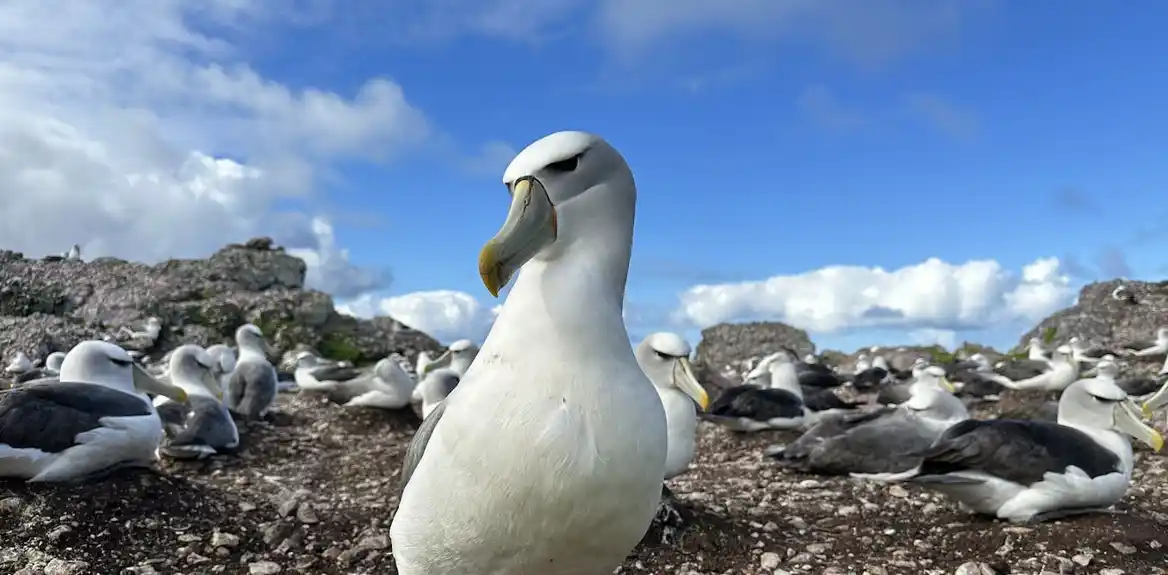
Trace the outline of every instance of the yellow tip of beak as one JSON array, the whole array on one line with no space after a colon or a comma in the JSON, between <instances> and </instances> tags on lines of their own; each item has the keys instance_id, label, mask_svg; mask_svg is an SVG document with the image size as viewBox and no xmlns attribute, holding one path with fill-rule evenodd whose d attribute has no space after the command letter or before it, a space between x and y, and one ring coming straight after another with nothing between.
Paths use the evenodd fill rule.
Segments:
<instances>
[{"instance_id":1,"label":"yellow tip of beak","mask_svg":"<svg viewBox=\"0 0 1168 575\"><path fill-rule=\"evenodd\" d=\"M497 298L502 285L501 271L494 243L489 241L482 249L479 258L479 268L480 276L484 285L492 296Z\"/></svg>"},{"instance_id":2,"label":"yellow tip of beak","mask_svg":"<svg viewBox=\"0 0 1168 575\"><path fill-rule=\"evenodd\" d=\"M1153 411L1148 403L1144 403L1141 407L1144 417L1149 419L1153 417Z\"/></svg>"},{"instance_id":3,"label":"yellow tip of beak","mask_svg":"<svg viewBox=\"0 0 1168 575\"><path fill-rule=\"evenodd\" d=\"M1151 446L1155 452L1159 452L1163 449L1164 441L1162 435L1158 432L1154 432L1152 439Z\"/></svg>"},{"instance_id":4,"label":"yellow tip of beak","mask_svg":"<svg viewBox=\"0 0 1168 575\"><path fill-rule=\"evenodd\" d=\"M176 388L175 394L179 401L184 403L188 401L188 396L184 389Z\"/></svg>"}]
</instances>

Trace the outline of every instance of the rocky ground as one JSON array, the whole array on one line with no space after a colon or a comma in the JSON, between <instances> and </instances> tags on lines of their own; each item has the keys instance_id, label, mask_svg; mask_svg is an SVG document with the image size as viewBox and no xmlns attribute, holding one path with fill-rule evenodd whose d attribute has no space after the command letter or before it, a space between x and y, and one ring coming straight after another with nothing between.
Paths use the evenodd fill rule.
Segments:
<instances>
[{"instance_id":1,"label":"rocky ground","mask_svg":"<svg viewBox=\"0 0 1168 575\"><path fill-rule=\"evenodd\" d=\"M284 396L271 422L249 428L242 454L200 463L164 463L157 471L125 471L98 483L68 486L0 482L0 573L39 574L178 574L227 573L395 574L387 531L396 500L399 464L417 420L413 416L371 411L352 412L311 399ZM967 515L945 500L909 486L883 486L846 479L791 475L774 468L760 454L764 447L792 439L791 434L771 433L740 436L703 423L700 430L700 455L689 474L670 483L684 517L680 529L654 528L618 573L673 575L730 574L753 575L847 573L930 574L1051 573L1152 575L1168 573L1168 476L1164 456L1139 452L1135 485L1115 513L1041 525L1014 526Z\"/></svg>"}]
</instances>

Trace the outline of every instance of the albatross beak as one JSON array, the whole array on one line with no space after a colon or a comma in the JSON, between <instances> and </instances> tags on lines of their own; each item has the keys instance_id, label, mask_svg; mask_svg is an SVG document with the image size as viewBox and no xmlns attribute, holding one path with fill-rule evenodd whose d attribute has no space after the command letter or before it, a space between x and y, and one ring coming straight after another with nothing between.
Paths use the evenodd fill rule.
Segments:
<instances>
[{"instance_id":1,"label":"albatross beak","mask_svg":"<svg viewBox=\"0 0 1168 575\"><path fill-rule=\"evenodd\" d=\"M204 385L212 394L215 398L222 400L223 392L218 379L212 371L208 369L202 372L201 378Z\"/></svg>"},{"instance_id":2,"label":"albatross beak","mask_svg":"<svg viewBox=\"0 0 1168 575\"><path fill-rule=\"evenodd\" d=\"M1154 410L1168 403L1168 382L1166 382L1152 397L1145 401L1142 407L1146 417L1151 417Z\"/></svg>"},{"instance_id":3,"label":"albatross beak","mask_svg":"<svg viewBox=\"0 0 1168 575\"><path fill-rule=\"evenodd\" d=\"M435 369L448 366L452 358L452 351L448 349L440 355L440 356L424 366L418 376L423 376Z\"/></svg>"},{"instance_id":4,"label":"albatross beak","mask_svg":"<svg viewBox=\"0 0 1168 575\"><path fill-rule=\"evenodd\" d=\"M941 377L939 380L941 387L950 393L955 393L956 389L952 383L945 377Z\"/></svg>"},{"instance_id":5,"label":"albatross beak","mask_svg":"<svg viewBox=\"0 0 1168 575\"><path fill-rule=\"evenodd\" d=\"M149 375L144 369L137 364L132 364L133 380L135 388L142 392L165 396L177 402L184 403L188 400L186 392L182 389L173 385L162 382Z\"/></svg>"},{"instance_id":6,"label":"albatross beak","mask_svg":"<svg viewBox=\"0 0 1168 575\"><path fill-rule=\"evenodd\" d=\"M492 296L498 297L499 292L520 268L548 245L555 241L557 236L557 217L555 208L542 183L532 176L525 176L512 183L512 203L505 221L499 232L483 246L479 259L479 270L483 283Z\"/></svg>"},{"instance_id":7,"label":"albatross beak","mask_svg":"<svg viewBox=\"0 0 1168 575\"><path fill-rule=\"evenodd\" d=\"M1158 452L1163 448L1164 439L1159 432L1143 423L1134 402L1127 399L1116 404L1114 411L1114 425L1116 429L1148 445Z\"/></svg>"},{"instance_id":8,"label":"albatross beak","mask_svg":"<svg viewBox=\"0 0 1168 575\"><path fill-rule=\"evenodd\" d=\"M673 371L673 384L694 400L701 408L704 412L709 406L709 398L707 393L703 386L698 382L690 364L687 358L682 357L677 359Z\"/></svg>"}]
</instances>

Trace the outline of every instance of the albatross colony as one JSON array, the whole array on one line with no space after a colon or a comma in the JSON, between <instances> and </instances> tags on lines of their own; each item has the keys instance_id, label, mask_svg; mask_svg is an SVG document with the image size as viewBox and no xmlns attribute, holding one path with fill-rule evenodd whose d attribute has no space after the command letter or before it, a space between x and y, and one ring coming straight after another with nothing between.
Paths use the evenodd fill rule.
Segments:
<instances>
[{"instance_id":1,"label":"albatross colony","mask_svg":"<svg viewBox=\"0 0 1168 575\"><path fill-rule=\"evenodd\" d=\"M490 294L512 289L483 345L460 339L444 350L402 350L370 365L351 366L296 347L284 350L296 371L282 374L273 367L267 335L254 324L239 325L233 341L203 347L186 341L160 360L136 358L114 343L91 340L50 358L27 350L3 350L13 388L0 394L0 476L0 572L46 572L52 560L79 573L147 572L476 574L480 575L765 574L788 572L983 573L1004 561L1014 573L1066 572L1087 563L1093 572L1164 573L1168 566L1168 469L1159 453L1168 388L1159 341L1090 351L1076 337L995 367L986 354L946 363L871 347L856 370L777 346L765 357L746 358L739 388L703 388L689 362L690 344L677 334L656 333L631 346L621 315L637 197L630 168L612 146L590 133L558 132L518 153L503 175L510 202L499 232L482 247L478 269ZM1006 402L1031 407L1001 416ZM112 470L145 465L155 473Z\"/></svg>"}]
</instances>

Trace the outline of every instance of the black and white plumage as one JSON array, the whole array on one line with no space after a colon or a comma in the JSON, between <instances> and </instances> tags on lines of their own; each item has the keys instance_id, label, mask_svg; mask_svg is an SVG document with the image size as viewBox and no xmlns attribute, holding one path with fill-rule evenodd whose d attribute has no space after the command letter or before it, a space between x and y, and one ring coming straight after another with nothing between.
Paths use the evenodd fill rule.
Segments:
<instances>
[{"instance_id":1,"label":"black and white plumage","mask_svg":"<svg viewBox=\"0 0 1168 575\"><path fill-rule=\"evenodd\" d=\"M732 430L745 432L772 429L794 429L813 423L819 412L808 405L796 371L793 355L785 349L765 357L747 376L752 381L761 381L765 373L766 385L749 383L727 389L713 401L703 418ZM826 408L820 411L840 409L855 409L856 404L841 400L829 390L814 390L814 406Z\"/></svg>"},{"instance_id":2,"label":"black and white plumage","mask_svg":"<svg viewBox=\"0 0 1168 575\"><path fill-rule=\"evenodd\" d=\"M1110 380L1100 378L1079 380L1067 387L1059 401L1059 422L996 420L983 421L967 420L950 428L929 448L921 453L924 462L908 472L878 478L893 481L907 480L941 492L974 511L1015 522L1039 521L1111 506L1123 496L1130 484L1133 460L1132 449L1126 434L1146 443L1158 451L1164 443L1158 432L1142 423L1135 404Z\"/></svg>"},{"instance_id":3,"label":"black and white plumage","mask_svg":"<svg viewBox=\"0 0 1168 575\"><path fill-rule=\"evenodd\" d=\"M914 395L913 390L928 387L939 389L951 393L955 390L952 385L947 379L944 369L938 366L925 366L924 368L914 369L914 379L907 382L886 384L881 386L876 399L877 403L883 405L896 405L906 402Z\"/></svg>"},{"instance_id":4,"label":"black and white plumage","mask_svg":"<svg viewBox=\"0 0 1168 575\"><path fill-rule=\"evenodd\" d=\"M457 388L462 376L452 368L430 368L415 386L411 395L411 402L417 415L425 419Z\"/></svg>"},{"instance_id":5,"label":"black and white plumage","mask_svg":"<svg viewBox=\"0 0 1168 575\"><path fill-rule=\"evenodd\" d=\"M188 401L184 403L175 402L163 397L155 398L155 406L163 423L166 438L159 451L170 457L179 459L204 458L214 454L234 451L239 445L240 438L237 427L229 411L221 400L223 393L215 373L218 360L201 347L189 344L175 349L169 360L170 381L187 393Z\"/></svg>"},{"instance_id":6,"label":"black and white plumage","mask_svg":"<svg viewBox=\"0 0 1168 575\"><path fill-rule=\"evenodd\" d=\"M1071 360L1072 349L1064 345L1055 349L1051 356L1047 369L1038 374L1021 379L1015 379L1008 376L996 380L1008 389L1023 391L1061 391L1074 382L1079 378L1080 366L1079 362Z\"/></svg>"},{"instance_id":7,"label":"black and white plumage","mask_svg":"<svg viewBox=\"0 0 1168 575\"><path fill-rule=\"evenodd\" d=\"M894 408L884 408L865 413L839 414L824 418L791 444L771 455L785 468L826 475L844 475L854 473L878 473L903 472L920 463L918 452L927 447L948 427L969 417L964 404L950 393L932 386L918 386L909 400Z\"/></svg>"},{"instance_id":8,"label":"black and white plumage","mask_svg":"<svg viewBox=\"0 0 1168 575\"><path fill-rule=\"evenodd\" d=\"M177 401L186 401L186 394L183 390L156 380L144 372L122 348L108 342L86 341L77 345L67 354L61 369L61 381L43 381L0 393L0 476L21 478L38 482L70 481L82 479L122 466L147 464L154 460L157 447L163 435L161 423L146 392L165 395Z\"/></svg>"},{"instance_id":9,"label":"black and white plumage","mask_svg":"<svg viewBox=\"0 0 1168 575\"><path fill-rule=\"evenodd\" d=\"M352 391L366 390L344 402L344 407L369 407L381 409L400 409L410 405L417 383L405 368L405 359L396 353L377 362L371 373L371 377L367 378L368 386L360 388L356 386L349 386Z\"/></svg>"},{"instance_id":10,"label":"black and white plumage","mask_svg":"<svg viewBox=\"0 0 1168 575\"><path fill-rule=\"evenodd\" d=\"M998 378L1002 377L995 373L987 357L979 352L971 355L969 361L961 363L966 365L966 369L954 370L950 376L951 381L958 387L958 393L963 396L982 398L999 395L1006 388Z\"/></svg>"},{"instance_id":11,"label":"black and white plumage","mask_svg":"<svg viewBox=\"0 0 1168 575\"><path fill-rule=\"evenodd\" d=\"M1136 305L1139 303L1133 293L1125 285L1121 284L1112 291L1111 296L1113 300L1121 302L1128 305Z\"/></svg>"},{"instance_id":12,"label":"black and white plumage","mask_svg":"<svg viewBox=\"0 0 1168 575\"><path fill-rule=\"evenodd\" d=\"M1156 337L1154 341L1137 341L1129 342L1121 346L1121 353L1126 356L1137 357L1155 357L1168 355L1168 327L1162 327L1156 330Z\"/></svg>"},{"instance_id":13,"label":"black and white plumage","mask_svg":"<svg viewBox=\"0 0 1168 575\"><path fill-rule=\"evenodd\" d=\"M235 335L238 351L235 368L227 379L225 394L225 403L230 411L250 419L256 419L262 417L274 402L277 392L277 373L267 357L272 351L265 339L263 332L254 324L245 324L237 329Z\"/></svg>"},{"instance_id":14,"label":"black and white plumage","mask_svg":"<svg viewBox=\"0 0 1168 575\"><path fill-rule=\"evenodd\" d=\"M1075 336L1070 339L1067 345L1072 349L1071 359L1082 364L1092 364L1096 363L1104 357L1108 355L1115 355L1113 351L1103 348L1088 348L1079 337Z\"/></svg>"}]
</instances>

